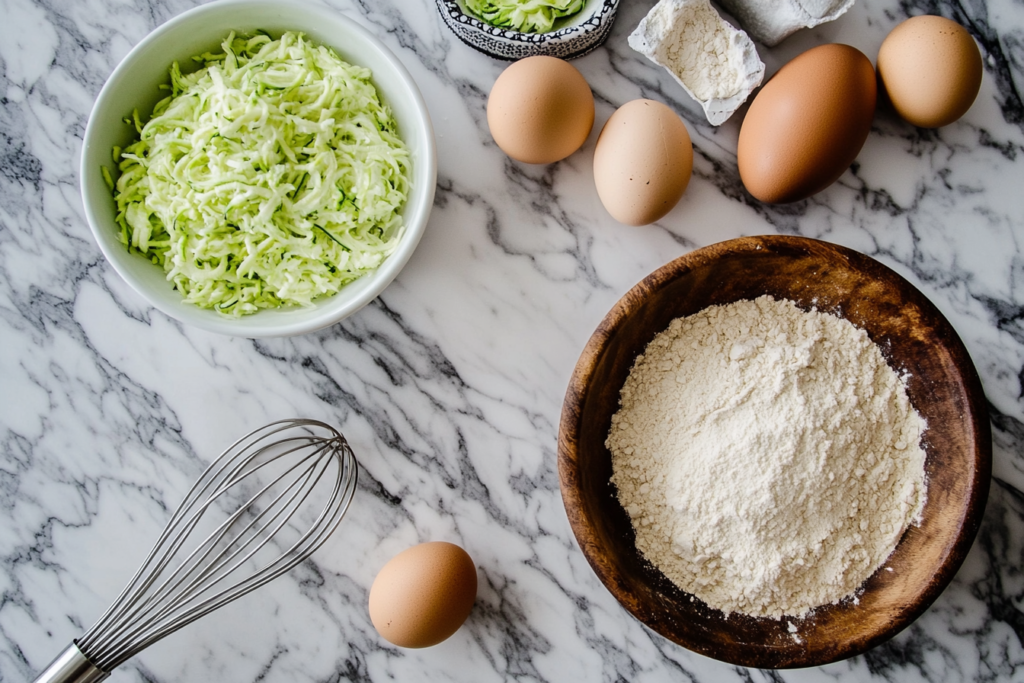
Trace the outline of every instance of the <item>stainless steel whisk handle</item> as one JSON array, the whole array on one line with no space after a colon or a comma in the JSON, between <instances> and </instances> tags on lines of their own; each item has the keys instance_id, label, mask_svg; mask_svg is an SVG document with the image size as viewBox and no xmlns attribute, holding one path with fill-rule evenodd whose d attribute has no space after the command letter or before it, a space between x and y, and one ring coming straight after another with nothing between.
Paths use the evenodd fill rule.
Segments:
<instances>
[{"instance_id":1,"label":"stainless steel whisk handle","mask_svg":"<svg viewBox=\"0 0 1024 683\"><path fill-rule=\"evenodd\" d=\"M33 683L94 683L106 679L110 674L98 668L81 652L76 644L72 643L44 670L34 679Z\"/></svg>"}]
</instances>

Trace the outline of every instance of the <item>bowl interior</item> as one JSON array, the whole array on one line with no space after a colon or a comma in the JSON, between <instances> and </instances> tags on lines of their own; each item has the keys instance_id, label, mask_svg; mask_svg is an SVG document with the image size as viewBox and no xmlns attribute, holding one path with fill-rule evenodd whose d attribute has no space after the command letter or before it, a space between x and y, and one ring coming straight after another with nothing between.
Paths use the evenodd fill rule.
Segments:
<instances>
[{"instance_id":1,"label":"bowl interior","mask_svg":"<svg viewBox=\"0 0 1024 683\"><path fill-rule=\"evenodd\" d=\"M305 333L333 323L358 310L381 292L407 262L422 235L432 206L436 180L436 161L433 134L427 109L412 79L398 59L373 36L342 14L324 7L278 0L223 0L196 8L169 21L141 41L115 70L100 93L90 118L83 145L81 176L83 198L90 226L104 254L121 276L157 308L175 318L212 331L248 337L274 336ZM208 51L219 51L220 44L232 29L241 35L261 29L277 37L287 30L302 31L312 39L333 48L345 61L370 68L379 94L391 108L412 157L411 193L402 212L406 231L395 252L376 271L345 286L337 295L320 300L311 308L292 307L262 311L236 320L184 303L160 269L138 255L129 254L119 241L114 201L98 170L102 164L117 178L112 147L129 145L135 130L121 121L136 109L144 122L157 102L167 94L157 86L168 81L168 71L174 60L189 71L192 56Z\"/></svg>"},{"instance_id":2,"label":"bowl interior","mask_svg":"<svg viewBox=\"0 0 1024 683\"><path fill-rule=\"evenodd\" d=\"M605 318L583 352L567 391L559 434L559 470L564 504L579 545L603 583L634 616L669 639L708 656L743 666L778 668L818 665L856 655L891 637L920 615L950 581L974 540L987 497L991 460L989 422L979 379L963 344L940 312L906 280L872 259L842 247L801 238L776 236L735 239L696 251L662 267L626 294ZM735 614L729 617L683 592L640 556L628 516L618 503L611 482L611 457L604 444L623 384L635 358L672 319L712 306L767 295L792 300L805 310L815 308L840 315L866 330L896 372L907 374L910 401L929 423L924 438L928 497L922 524L908 530L887 563L866 582L857 600L820 608L803 620L758 619ZM796 637L788 630L790 621L797 625Z\"/></svg>"}]
</instances>

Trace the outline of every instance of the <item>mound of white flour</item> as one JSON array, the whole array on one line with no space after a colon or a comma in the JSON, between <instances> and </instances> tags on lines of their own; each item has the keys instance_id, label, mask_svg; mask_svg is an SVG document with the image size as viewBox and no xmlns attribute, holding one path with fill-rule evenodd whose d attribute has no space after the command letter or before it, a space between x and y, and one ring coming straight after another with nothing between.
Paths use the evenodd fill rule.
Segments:
<instances>
[{"instance_id":1,"label":"mound of white flour","mask_svg":"<svg viewBox=\"0 0 1024 683\"><path fill-rule=\"evenodd\" d=\"M637 548L674 583L717 609L757 616L803 616L813 608L849 597L888 557L909 525L919 520L926 494L923 450L919 442L926 423L910 405L904 385L863 330L836 316L799 310L792 302L765 297L712 308L672 322L638 357L623 388L606 443L612 454L613 482L635 529Z\"/></svg>"}]
</instances>

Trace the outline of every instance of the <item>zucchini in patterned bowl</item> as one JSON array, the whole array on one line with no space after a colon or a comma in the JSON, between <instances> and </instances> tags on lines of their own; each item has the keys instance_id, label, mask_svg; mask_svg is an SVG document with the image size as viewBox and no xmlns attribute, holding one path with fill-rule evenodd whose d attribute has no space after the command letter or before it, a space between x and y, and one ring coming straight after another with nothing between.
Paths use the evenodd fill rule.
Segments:
<instances>
[{"instance_id":1,"label":"zucchini in patterned bowl","mask_svg":"<svg viewBox=\"0 0 1024 683\"><path fill-rule=\"evenodd\" d=\"M617 12L618 0L436 0L438 11L445 24L463 42L477 50L494 58L511 61L531 56L542 55L566 59L571 59L585 55L600 46L608 37Z\"/></svg>"}]
</instances>

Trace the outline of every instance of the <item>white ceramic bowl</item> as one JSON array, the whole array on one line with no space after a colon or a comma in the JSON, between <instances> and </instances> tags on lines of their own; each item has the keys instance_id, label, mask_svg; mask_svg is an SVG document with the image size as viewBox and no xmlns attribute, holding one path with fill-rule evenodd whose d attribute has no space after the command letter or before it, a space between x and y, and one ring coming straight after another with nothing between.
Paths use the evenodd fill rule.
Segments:
<instances>
[{"instance_id":1,"label":"white ceramic bowl","mask_svg":"<svg viewBox=\"0 0 1024 683\"><path fill-rule=\"evenodd\" d=\"M305 334L335 323L352 314L377 297L406 264L422 236L431 210L436 184L436 153L432 126L423 99L406 68L379 40L340 13L325 7L286 0L220 0L183 13L156 29L133 48L112 74L98 96L85 133L80 174L83 199L89 225L106 258L131 287L161 311L182 322L215 332L250 338ZM130 254L120 242L114 201L99 169L105 165L115 179L117 175L111 152L115 145L124 147L131 143L134 131L121 120L137 108L145 121L158 101L167 94L156 86L168 81L168 69L176 59L184 67L193 55L216 49L229 32L250 33L261 28L275 37L288 30L300 31L321 44L332 47L345 61L372 69L372 79L384 101L391 107L401 135L412 153L411 193L403 210L405 232L396 250L376 271L345 286L338 294L320 299L311 308L293 307L264 311L236 319L185 303L160 269L138 254Z\"/></svg>"},{"instance_id":2,"label":"white ceramic bowl","mask_svg":"<svg viewBox=\"0 0 1024 683\"><path fill-rule=\"evenodd\" d=\"M547 33L523 33L490 25L482 21L467 9L465 0L435 0L441 18L451 31L461 40L471 47L492 57L512 61L531 56L544 55L568 60L585 55L600 46L608 37L616 15L619 0L586 0L583 9L576 15L555 22L555 30Z\"/></svg>"}]
</instances>

